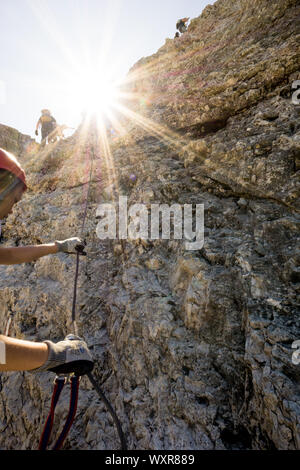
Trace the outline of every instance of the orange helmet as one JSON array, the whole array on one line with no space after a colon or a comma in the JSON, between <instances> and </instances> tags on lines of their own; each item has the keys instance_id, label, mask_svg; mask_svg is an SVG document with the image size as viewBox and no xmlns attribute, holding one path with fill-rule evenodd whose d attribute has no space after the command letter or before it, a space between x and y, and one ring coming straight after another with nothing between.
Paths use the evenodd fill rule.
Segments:
<instances>
[{"instance_id":1,"label":"orange helmet","mask_svg":"<svg viewBox=\"0 0 300 470\"><path fill-rule=\"evenodd\" d=\"M24 171L15 157L10 153L0 148L0 169L4 169L12 173L21 180L24 184L24 190L26 190L27 189L25 172Z\"/></svg>"}]
</instances>

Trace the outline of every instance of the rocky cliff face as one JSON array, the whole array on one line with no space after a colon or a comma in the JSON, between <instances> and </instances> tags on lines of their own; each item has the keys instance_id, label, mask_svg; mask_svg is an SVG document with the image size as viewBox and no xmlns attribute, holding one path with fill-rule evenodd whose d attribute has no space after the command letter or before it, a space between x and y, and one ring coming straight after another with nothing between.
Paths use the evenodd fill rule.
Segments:
<instances>
[{"instance_id":1,"label":"rocky cliff face","mask_svg":"<svg viewBox=\"0 0 300 470\"><path fill-rule=\"evenodd\" d=\"M0 123L0 147L5 149L20 156L27 152L33 151L36 146L34 140L30 136L22 134L15 129L4 125Z\"/></svg>"},{"instance_id":2,"label":"rocky cliff face","mask_svg":"<svg viewBox=\"0 0 300 470\"><path fill-rule=\"evenodd\" d=\"M5 243L11 245L47 242L79 234L87 191L89 199L87 223L83 233L88 245L88 256L81 264L77 312L79 331L88 343L97 362L95 373L118 413L132 449L299 449L300 408L299 401L300 366L292 363L292 342L300 337L300 317L296 310L300 281L297 247L299 236L297 189L300 146L299 107L291 101L293 82L299 78L299 3L292 0L265 1L219 0L191 22L188 32L176 40L169 40L154 56L141 60L130 72L128 89L135 97L127 103L130 110L122 121L123 132L105 143L95 128L82 126L73 137L49 146L38 153L29 151L22 158L29 177L29 191L7 220L4 231ZM8 316L12 315L12 335L33 340L60 340L69 330L75 260L63 253L25 265L0 267L0 327L3 332ZM128 203L205 204L205 241L202 250L187 251L183 240L98 240L96 210L100 202L118 200L119 195L128 195ZM1 375L0 426L0 445L2 449L36 449L40 431L49 407L52 374L33 375L25 372ZM87 382L83 378L77 419L64 448L74 449L116 449L119 445L110 417ZM58 407L58 421L62 422L68 405L67 393ZM90 192L88 186L91 159L93 163Z\"/></svg>"}]
</instances>

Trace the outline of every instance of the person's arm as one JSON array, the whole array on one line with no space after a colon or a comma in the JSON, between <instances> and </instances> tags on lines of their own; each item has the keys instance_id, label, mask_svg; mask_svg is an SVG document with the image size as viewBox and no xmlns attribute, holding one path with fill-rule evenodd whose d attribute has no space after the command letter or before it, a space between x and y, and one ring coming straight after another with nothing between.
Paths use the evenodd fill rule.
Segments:
<instances>
[{"instance_id":1,"label":"person's arm","mask_svg":"<svg viewBox=\"0 0 300 470\"><path fill-rule=\"evenodd\" d=\"M16 339L2 335L0 335L0 371L9 371L32 370L41 366L48 360L48 347L46 343L40 342L34 342Z\"/></svg>"},{"instance_id":2,"label":"person's arm","mask_svg":"<svg viewBox=\"0 0 300 470\"><path fill-rule=\"evenodd\" d=\"M0 264L5 265L22 264L20 263L30 262L34 261L41 257L46 255L58 253L59 249L56 243L49 243L51 244L34 245L30 246L18 247L0 247Z\"/></svg>"},{"instance_id":3,"label":"person's arm","mask_svg":"<svg viewBox=\"0 0 300 470\"><path fill-rule=\"evenodd\" d=\"M18 264L35 261L41 257L51 254L55 254L59 252L70 253L68 254L76 253L77 249L79 250L81 255L87 255L83 250L84 246L79 238L75 237L61 241L57 240L53 243L37 245L16 247L0 247L0 265L9 265Z\"/></svg>"},{"instance_id":4,"label":"person's arm","mask_svg":"<svg viewBox=\"0 0 300 470\"><path fill-rule=\"evenodd\" d=\"M50 371L57 373L65 373L76 372L80 375L84 374L92 370L94 362L87 345L83 339L75 335L69 334L61 341L57 343L48 340L43 342L37 342L27 341L0 335L0 371L31 371L32 373Z\"/></svg>"},{"instance_id":5,"label":"person's arm","mask_svg":"<svg viewBox=\"0 0 300 470\"><path fill-rule=\"evenodd\" d=\"M41 123L40 117L36 125L36 129L37 131Z\"/></svg>"}]
</instances>

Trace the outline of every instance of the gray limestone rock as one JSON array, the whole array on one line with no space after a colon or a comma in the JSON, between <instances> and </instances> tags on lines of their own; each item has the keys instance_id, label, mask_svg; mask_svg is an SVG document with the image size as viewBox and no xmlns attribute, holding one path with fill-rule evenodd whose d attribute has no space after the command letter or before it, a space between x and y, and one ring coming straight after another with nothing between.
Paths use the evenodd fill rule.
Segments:
<instances>
[{"instance_id":1,"label":"gray limestone rock","mask_svg":"<svg viewBox=\"0 0 300 470\"><path fill-rule=\"evenodd\" d=\"M194 19L180 42L170 40L153 56L139 62L132 70L137 78L132 85L150 104L135 110L153 124L145 128L123 119L124 134L109 140L114 166L114 182L111 167L106 166L100 142L95 140L95 128L83 138L79 130L73 137L35 153L25 152L21 158L28 174L29 191L8 218L3 230L4 246L43 242L79 235L87 190L87 177L90 161L82 156L94 149L94 167L84 232L88 256L81 262L78 286L77 321L80 334L86 339L96 360L95 374L119 415L131 449L300 449L300 366L292 363L292 342L300 338L299 295L299 164L299 136L298 111L291 101L289 91L293 80L299 78L299 2L292 0L242 2L219 0ZM0 267L0 328L3 332L8 316L12 316L12 336L38 341L48 339L60 341L69 330L75 263L71 256L61 253L24 265ZM128 204L205 204L205 240L201 250L187 251L183 240L100 240L96 233L98 204L120 195L128 195ZM25 372L0 374L0 449L32 449L37 447L40 432L49 407L53 374L40 374L37 378ZM87 381L83 378L77 419L65 444L66 449L117 449L119 444L112 421ZM58 409L54 435L66 414L68 400L65 395ZM18 153L19 134L15 131L13 150Z\"/></svg>"}]
</instances>

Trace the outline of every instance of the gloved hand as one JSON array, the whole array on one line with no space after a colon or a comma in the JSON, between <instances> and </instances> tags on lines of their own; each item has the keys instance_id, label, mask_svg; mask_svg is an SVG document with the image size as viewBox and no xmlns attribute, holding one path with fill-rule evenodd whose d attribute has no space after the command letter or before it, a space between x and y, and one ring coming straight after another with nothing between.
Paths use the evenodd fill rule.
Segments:
<instances>
[{"instance_id":1,"label":"gloved hand","mask_svg":"<svg viewBox=\"0 0 300 470\"><path fill-rule=\"evenodd\" d=\"M84 244L79 238L75 237L73 238L68 239L61 241L55 241L55 243L58 247L58 251L68 253L74 253L78 252L81 254L85 255L87 254L83 251L85 246Z\"/></svg>"},{"instance_id":2,"label":"gloved hand","mask_svg":"<svg viewBox=\"0 0 300 470\"><path fill-rule=\"evenodd\" d=\"M33 373L45 371L52 371L52 372L65 374L74 372L78 375L83 375L92 370L94 363L91 355L85 342L78 336L71 334L66 336L64 340L57 343L54 343L48 340L44 341L48 347L48 360L39 368L28 371Z\"/></svg>"},{"instance_id":3,"label":"gloved hand","mask_svg":"<svg viewBox=\"0 0 300 470\"><path fill-rule=\"evenodd\" d=\"M38 130L35 130L35 135L38 136Z\"/></svg>"}]
</instances>

